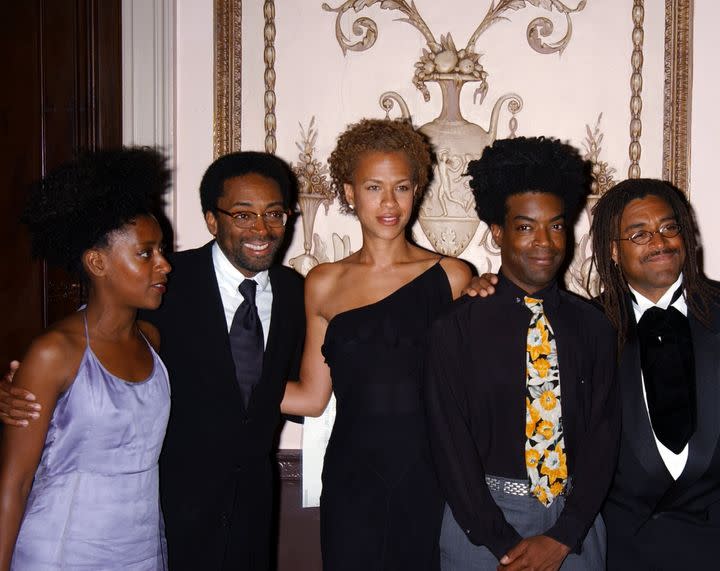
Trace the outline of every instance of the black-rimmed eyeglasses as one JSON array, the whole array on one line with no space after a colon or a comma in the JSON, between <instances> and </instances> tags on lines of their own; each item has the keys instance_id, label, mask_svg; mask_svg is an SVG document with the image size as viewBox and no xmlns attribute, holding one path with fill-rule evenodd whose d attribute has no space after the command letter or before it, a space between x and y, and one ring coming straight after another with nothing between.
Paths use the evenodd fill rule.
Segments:
<instances>
[{"instance_id":1,"label":"black-rimmed eyeglasses","mask_svg":"<svg viewBox=\"0 0 720 571\"><path fill-rule=\"evenodd\" d=\"M617 238L616 241L630 241L638 245L645 245L651 242L654 235L658 234L664 238L672 238L678 236L682 229L682 225L676 223L672 223L660 227L657 231L652 231L644 230L635 232L629 238Z\"/></svg>"},{"instance_id":2,"label":"black-rimmed eyeglasses","mask_svg":"<svg viewBox=\"0 0 720 571\"><path fill-rule=\"evenodd\" d=\"M240 211L232 212L216 207L215 210L232 218L235 226L239 228L249 229L254 227L258 218L262 218L265 224L270 227L284 227L289 217L288 211L284 210L267 210L261 214L251 211Z\"/></svg>"}]
</instances>

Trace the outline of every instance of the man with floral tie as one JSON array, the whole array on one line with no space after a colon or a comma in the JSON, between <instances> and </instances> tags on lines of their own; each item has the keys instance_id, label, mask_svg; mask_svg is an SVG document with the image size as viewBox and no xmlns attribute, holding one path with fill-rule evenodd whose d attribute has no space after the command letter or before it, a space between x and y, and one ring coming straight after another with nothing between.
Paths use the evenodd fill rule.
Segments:
<instances>
[{"instance_id":1,"label":"man with floral tie","mask_svg":"<svg viewBox=\"0 0 720 571\"><path fill-rule=\"evenodd\" d=\"M593 305L557 287L557 276L565 259L567 227L571 229L589 190L589 168L573 148L558 141L542 138L499 140L468 166L478 214L490 227L495 244L500 248L502 265L493 297L462 298L433 327L426 366L426 401L435 465L447 502L440 544L443 571L455 571L495 569L600 570L605 568L605 532L599 511L611 482L617 451L620 415L614 381L616 340L609 322Z\"/></svg>"}]
</instances>

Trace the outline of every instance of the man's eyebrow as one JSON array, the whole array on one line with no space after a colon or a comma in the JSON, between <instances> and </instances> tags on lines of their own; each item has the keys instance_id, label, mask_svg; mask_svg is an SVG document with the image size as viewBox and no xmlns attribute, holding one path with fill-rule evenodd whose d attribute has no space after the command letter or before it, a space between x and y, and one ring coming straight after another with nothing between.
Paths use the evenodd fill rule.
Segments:
<instances>
[{"instance_id":1,"label":"man's eyebrow","mask_svg":"<svg viewBox=\"0 0 720 571\"><path fill-rule=\"evenodd\" d=\"M255 206L252 202L246 201L238 201L234 203L233 203L231 207L241 206L244 207L251 207ZM278 205L282 206L284 202L280 201L269 202L265 207L266 209L270 207L278 206Z\"/></svg>"},{"instance_id":2,"label":"man's eyebrow","mask_svg":"<svg viewBox=\"0 0 720 571\"><path fill-rule=\"evenodd\" d=\"M538 220L534 218L529 216L521 215L517 215L513 217L513 220L524 221L536 222ZM565 218L565 214L560 214L550 219L550 223Z\"/></svg>"},{"instance_id":3,"label":"man's eyebrow","mask_svg":"<svg viewBox=\"0 0 720 571\"><path fill-rule=\"evenodd\" d=\"M623 231L627 231L636 229L640 229L648 225L648 222L638 222L633 224L630 224L623 228ZM678 218L674 215L669 215L660 219L660 223L671 221L675 222Z\"/></svg>"}]
</instances>

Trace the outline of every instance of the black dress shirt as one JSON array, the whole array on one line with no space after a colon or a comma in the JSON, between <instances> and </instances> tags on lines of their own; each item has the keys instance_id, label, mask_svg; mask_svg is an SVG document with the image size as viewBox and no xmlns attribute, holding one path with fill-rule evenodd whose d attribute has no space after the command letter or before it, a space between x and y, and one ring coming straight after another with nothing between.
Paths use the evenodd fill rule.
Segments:
<instances>
[{"instance_id":1,"label":"black dress shirt","mask_svg":"<svg viewBox=\"0 0 720 571\"><path fill-rule=\"evenodd\" d=\"M458 523L474 544L487 546L499 559L522 539L494 502L485 483L485 475L527 480L525 461L525 414L526 342L531 313L524 303L526 293L500 273L495 295L487 298L463 296L432 327L425 370L426 405L436 470L447 501ZM572 486L559 519L545 534L579 552L583 540L599 510L610 484L616 461L620 421L619 403L614 380L616 367L616 338L610 324L600 311L578 296L561 290L554 284L530 296L542 300L545 313L555 334L558 356L565 449Z\"/></svg>"}]
</instances>

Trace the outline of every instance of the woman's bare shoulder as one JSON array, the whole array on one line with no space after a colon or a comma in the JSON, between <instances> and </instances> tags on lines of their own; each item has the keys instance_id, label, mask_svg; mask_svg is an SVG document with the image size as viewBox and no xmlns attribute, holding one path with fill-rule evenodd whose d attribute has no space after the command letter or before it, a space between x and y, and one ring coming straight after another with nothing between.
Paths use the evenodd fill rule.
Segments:
<instances>
[{"instance_id":1,"label":"woman's bare shoulder","mask_svg":"<svg viewBox=\"0 0 720 571\"><path fill-rule=\"evenodd\" d=\"M323 263L316 266L310 271L306 277L306 287L325 289L330 288L348 272L351 270L353 264L347 258L339 261Z\"/></svg>"},{"instance_id":2,"label":"woman's bare shoulder","mask_svg":"<svg viewBox=\"0 0 720 571\"><path fill-rule=\"evenodd\" d=\"M471 268L467 262L458 258L450 257L444 257L439 261L446 274L450 283L453 294L453 299L458 298L463 290L469 285L472 278L472 273Z\"/></svg>"},{"instance_id":3,"label":"woman's bare shoulder","mask_svg":"<svg viewBox=\"0 0 720 571\"><path fill-rule=\"evenodd\" d=\"M82 319L79 315L73 314L54 324L43 333L34 339L24 357L17 375L16 381L21 388L26 384L34 384L41 382L64 385L68 379L74 377L85 350L86 344Z\"/></svg>"}]
</instances>

